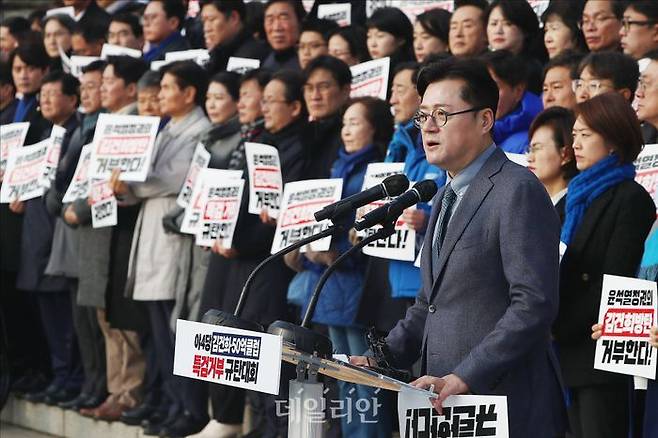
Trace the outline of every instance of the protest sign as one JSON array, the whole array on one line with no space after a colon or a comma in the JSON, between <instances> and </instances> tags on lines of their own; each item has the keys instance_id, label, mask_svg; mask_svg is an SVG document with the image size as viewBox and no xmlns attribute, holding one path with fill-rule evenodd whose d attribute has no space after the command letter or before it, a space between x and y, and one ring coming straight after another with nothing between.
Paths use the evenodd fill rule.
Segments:
<instances>
[{"instance_id":1,"label":"protest sign","mask_svg":"<svg viewBox=\"0 0 658 438\"><path fill-rule=\"evenodd\" d=\"M230 57L227 64L226 71L230 72L234 72L242 75L248 71L259 68L260 66L260 60L256 59L249 58L235 57Z\"/></svg>"},{"instance_id":2,"label":"protest sign","mask_svg":"<svg viewBox=\"0 0 658 438\"><path fill-rule=\"evenodd\" d=\"M91 183L90 192L91 202L92 228L99 228L117 225L118 220L117 201L111 188L108 180L102 180L94 179Z\"/></svg>"},{"instance_id":3,"label":"protest sign","mask_svg":"<svg viewBox=\"0 0 658 438\"><path fill-rule=\"evenodd\" d=\"M387 57L379 59L373 60L358 64L351 67L352 79L350 97L370 96L385 100L387 95L388 81L390 65L390 58Z\"/></svg>"},{"instance_id":4,"label":"protest sign","mask_svg":"<svg viewBox=\"0 0 658 438\"><path fill-rule=\"evenodd\" d=\"M199 174L196 178L188 204L185 208L185 212L181 226L181 232L183 233L196 235L201 223L201 217L204 207L202 196L206 184L205 179L219 179L221 174L223 179L240 179L242 176L242 171L236 170L212 169L204 168L200 170Z\"/></svg>"},{"instance_id":5,"label":"protest sign","mask_svg":"<svg viewBox=\"0 0 658 438\"><path fill-rule=\"evenodd\" d=\"M443 403L443 415L439 414L432 406L426 394L421 392L403 388L398 397L398 414L400 430L400 438L428 438L451 437L486 437L509 438L509 430L507 406L507 397L501 396L454 395L448 397Z\"/></svg>"},{"instance_id":6,"label":"protest sign","mask_svg":"<svg viewBox=\"0 0 658 438\"><path fill-rule=\"evenodd\" d=\"M213 246L215 240L220 240L223 247L230 248L232 244L232 239L239 214L244 185L244 179L227 179L225 174L211 175L205 179L200 201L203 206L199 227L196 234L196 245L208 247Z\"/></svg>"},{"instance_id":7,"label":"protest sign","mask_svg":"<svg viewBox=\"0 0 658 438\"><path fill-rule=\"evenodd\" d=\"M171 60L154 60L156 61L152 61L150 65L150 69L153 71L158 71L164 66L173 62L175 62Z\"/></svg>"},{"instance_id":8,"label":"protest sign","mask_svg":"<svg viewBox=\"0 0 658 438\"><path fill-rule=\"evenodd\" d=\"M415 230L411 229L404 221L398 218L395 225L396 232L387 238L373 242L362 249L363 253L369 255L382 258L407 261L414 261L415 257L415 245L416 235ZM404 163L399 162L397 163L370 163L367 168L362 189L366 190L379 184L387 177L396 174L402 174L404 169ZM371 203L358 209L356 213L356 218L359 219L369 212L387 203L391 199L383 199ZM363 237L373 234L381 228L380 224L359 232L359 235Z\"/></svg>"},{"instance_id":9,"label":"protest sign","mask_svg":"<svg viewBox=\"0 0 658 438\"><path fill-rule=\"evenodd\" d=\"M69 66L71 74L79 79L82 74L82 69L93 62L101 59L100 57L90 56L79 56L75 55L70 57L70 62Z\"/></svg>"},{"instance_id":10,"label":"protest sign","mask_svg":"<svg viewBox=\"0 0 658 438\"><path fill-rule=\"evenodd\" d=\"M261 392L278 395L281 369L282 345L282 337L275 335L178 319L176 327L175 352L173 370L175 375Z\"/></svg>"},{"instance_id":11,"label":"protest sign","mask_svg":"<svg viewBox=\"0 0 658 438\"><path fill-rule=\"evenodd\" d=\"M421 14L432 9L444 9L450 12L452 12L454 8L454 4L453 0L440 0L436 1L418 0L392 0L391 6L400 9L409 19L413 24L416 20L416 17Z\"/></svg>"},{"instance_id":12,"label":"protest sign","mask_svg":"<svg viewBox=\"0 0 658 438\"><path fill-rule=\"evenodd\" d=\"M636 170L636 174L635 181L643 186L651 196L658 209L658 144L649 144L644 146L634 163Z\"/></svg>"},{"instance_id":13,"label":"protest sign","mask_svg":"<svg viewBox=\"0 0 658 438\"><path fill-rule=\"evenodd\" d=\"M247 142L245 145L245 151L248 169L250 195L248 211L251 214L260 214L263 209L267 209L268 215L273 218L277 218L279 213L283 185L278 151L275 147L263 144Z\"/></svg>"},{"instance_id":14,"label":"protest sign","mask_svg":"<svg viewBox=\"0 0 658 438\"><path fill-rule=\"evenodd\" d=\"M160 119L159 117L153 117L130 115L100 114L96 126L90 164L90 176L99 179L109 179L114 168L121 169L121 181L145 181L149 171Z\"/></svg>"},{"instance_id":15,"label":"protest sign","mask_svg":"<svg viewBox=\"0 0 658 438\"><path fill-rule=\"evenodd\" d=\"M594 369L655 379L658 350L649 344L649 334L651 325L656 325L657 300L657 287L656 282L604 274L598 321L603 324L602 336L596 343Z\"/></svg>"},{"instance_id":16,"label":"protest sign","mask_svg":"<svg viewBox=\"0 0 658 438\"><path fill-rule=\"evenodd\" d=\"M328 205L341 199L343 179L318 179L290 182L284 186L283 199L271 251L272 254L298 241L327 229L331 225L329 220L317 222L314 217L314 213ZM329 249L332 237L327 237L309 244L312 251L325 251Z\"/></svg>"},{"instance_id":17,"label":"protest sign","mask_svg":"<svg viewBox=\"0 0 658 438\"><path fill-rule=\"evenodd\" d=\"M16 200L24 201L42 196L45 189L39 182L43 173L44 162L52 139L48 138L34 145L16 148L9 152L6 172L4 180L0 190L0 203L10 203Z\"/></svg>"},{"instance_id":18,"label":"protest sign","mask_svg":"<svg viewBox=\"0 0 658 438\"><path fill-rule=\"evenodd\" d=\"M102 47L101 54L101 59L106 60L110 56L119 56L123 55L128 56L135 58L141 58L143 53L139 50L121 46L109 44L105 43Z\"/></svg>"},{"instance_id":19,"label":"protest sign","mask_svg":"<svg viewBox=\"0 0 658 438\"><path fill-rule=\"evenodd\" d=\"M207 49L191 49L181 51L167 52L165 55L165 61L170 62L190 60L196 63L201 66L203 66L207 63L210 58L209 54Z\"/></svg>"},{"instance_id":20,"label":"protest sign","mask_svg":"<svg viewBox=\"0 0 658 438\"><path fill-rule=\"evenodd\" d=\"M0 126L0 180L1 182L7 165L7 161L10 152L16 148L23 146L30 124L29 122L21 122L19 123L15 123L3 125Z\"/></svg>"},{"instance_id":21,"label":"protest sign","mask_svg":"<svg viewBox=\"0 0 658 438\"><path fill-rule=\"evenodd\" d=\"M351 3L340 3L338 4L319 4L317 11L317 15L318 19L325 19L335 21L340 27L349 26L351 23Z\"/></svg>"},{"instance_id":22,"label":"protest sign","mask_svg":"<svg viewBox=\"0 0 658 438\"><path fill-rule=\"evenodd\" d=\"M527 156L526 154L520 154L505 152L506 155L509 160L524 167L528 167Z\"/></svg>"},{"instance_id":23,"label":"protest sign","mask_svg":"<svg viewBox=\"0 0 658 438\"><path fill-rule=\"evenodd\" d=\"M75 8L72 6L68 6L66 7L62 7L50 9L46 11L45 17L49 17L53 15L67 15L77 21L75 17Z\"/></svg>"},{"instance_id":24,"label":"protest sign","mask_svg":"<svg viewBox=\"0 0 658 438\"><path fill-rule=\"evenodd\" d=\"M195 149L193 157L184 182L176 201L179 206L185 208L189 204L197 177L202 169L207 168L210 161L210 153L207 151L202 143L198 143Z\"/></svg>"},{"instance_id":25,"label":"protest sign","mask_svg":"<svg viewBox=\"0 0 658 438\"><path fill-rule=\"evenodd\" d=\"M61 202L68 203L73 202L78 199L85 198L89 196L90 181L88 175L88 170L92 147L91 143L83 146L81 152L73 177Z\"/></svg>"},{"instance_id":26,"label":"protest sign","mask_svg":"<svg viewBox=\"0 0 658 438\"><path fill-rule=\"evenodd\" d=\"M44 160L42 172L39 180L39 184L48 189L55 178L61 152L62 144L66 133L66 129L57 125L53 125L49 139L48 149Z\"/></svg>"}]
</instances>

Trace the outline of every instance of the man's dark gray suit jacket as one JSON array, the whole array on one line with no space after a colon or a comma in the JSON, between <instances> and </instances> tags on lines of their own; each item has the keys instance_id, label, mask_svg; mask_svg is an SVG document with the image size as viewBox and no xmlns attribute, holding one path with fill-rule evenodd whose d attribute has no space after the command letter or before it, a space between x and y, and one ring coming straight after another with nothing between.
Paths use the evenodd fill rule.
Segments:
<instances>
[{"instance_id":1,"label":"man's dark gray suit jacket","mask_svg":"<svg viewBox=\"0 0 658 438\"><path fill-rule=\"evenodd\" d=\"M432 272L432 231L426 234L421 259L422 287L414 304L388 335L387 341L395 366L406 367L422 357L423 373L439 377L453 373L460 377L475 395L504 395L508 397L510 437L521 438L553 437L564 430L566 420L558 366L551 347L550 329L558 311L559 219L545 189L530 171L508 160L503 151L497 148L473 179L452 217L439 256L438 275ZM443 189L435 197L427 230L434 230L441 205Z\"/></svg>"}]
</instances>

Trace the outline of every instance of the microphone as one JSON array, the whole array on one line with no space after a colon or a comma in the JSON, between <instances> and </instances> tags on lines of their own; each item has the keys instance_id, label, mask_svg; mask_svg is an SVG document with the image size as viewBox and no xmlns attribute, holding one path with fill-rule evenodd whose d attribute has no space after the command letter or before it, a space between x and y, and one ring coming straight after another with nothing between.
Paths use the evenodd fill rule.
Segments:
<instances>
[{"instance_id":1,"label":"microphone","mask_svg":"<svg viewBox=\"0 0 658 438\"><path fill-rule=\"evenodd\" d=\"M382 224L394 221L406 209L419 202L428 202L436 193L438 189L436 183L432 180L424 180L415 184L412 189L403 194L394 200L364 215L362 219L354 224L354 229L360 231L378 224Z\"/></svg>"},{"instance_id":2,"label":"microphone","mask_svg":"<svg viewBox=\"0 0 658 438\"><path fill-rule=\"evenodd\" d=\"M314 213L315 219L319 222L326 219L333 219L355 209L386 197L391 197L401 195L409 186L409 182L406 176L402 174L395 174L384 179L380 184L329 205Z\"/></svg>"}]
</instances>

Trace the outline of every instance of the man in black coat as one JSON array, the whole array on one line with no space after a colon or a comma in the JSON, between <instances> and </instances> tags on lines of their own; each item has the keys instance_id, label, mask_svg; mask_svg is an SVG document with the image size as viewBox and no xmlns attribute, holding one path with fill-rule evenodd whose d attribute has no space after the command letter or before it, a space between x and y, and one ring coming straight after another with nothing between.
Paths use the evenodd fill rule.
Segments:
<instances>
[{"instance_id":1,"label":"man in black coat","mask_svg":"<svg viewBox=\"0 0 658 438\"><path fill-rule=\"evenodd\" d=\"M0 125L3 125L12 123L18 103L18 101L15 97L15 87L11 75L11 69L8 63L0 62Z\"/></svg>"},{"instance_id":2,"label":"man in black coat","mask_svg":"<svg viewBox=\"0 0 658 438\"><path fill-rule=\"evenodd\" d=\"M105 28L109 25L110 15L96 3L96 0L64 0L64 6L73 6L76 20L79 24L85 26L91 23L93 24L100 25Z\"/></svg>"},{"instance_id":3,"label":"man in black coat","mask_svg":"<svg viewBox=\"0 0 658 438\"><path fill-rule=\"evenodd\" d=\"M189 49L190 47L186 39L181 35L180 31L183 25L186 14L186 9L181 0L154 0L148 3L143 15L143 36L148 45L148 50L144 53L143 57L146 62L150 62L156 60L163 60L167 52L181 51Z\"/></svg>"}]
</instances>

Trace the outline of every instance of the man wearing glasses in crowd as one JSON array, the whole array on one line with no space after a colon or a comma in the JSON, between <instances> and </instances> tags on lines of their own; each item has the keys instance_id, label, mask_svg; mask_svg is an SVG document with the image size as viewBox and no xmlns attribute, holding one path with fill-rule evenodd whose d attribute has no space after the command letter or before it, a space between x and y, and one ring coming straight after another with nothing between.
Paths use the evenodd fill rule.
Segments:
<instances>
[{"instance_id":1,"label":"man wearing glasses in crowd","mask_svg":"<svg viewBox=\"0 0 658 438\"><path fill-rule=\"evenodd\" d=\"M578 68L579 78L572 83L577 102L581 103L599 94L612 91L619 93L631 103L636 89L639 76L639 70L637 62L629 56L618 52L607 51L609 52L591 53L582 60Z\"/></svg>"}]
</instances>

